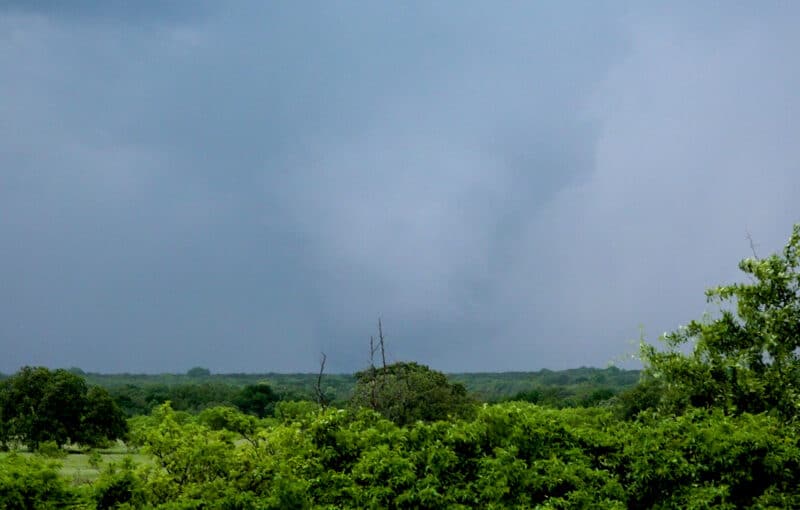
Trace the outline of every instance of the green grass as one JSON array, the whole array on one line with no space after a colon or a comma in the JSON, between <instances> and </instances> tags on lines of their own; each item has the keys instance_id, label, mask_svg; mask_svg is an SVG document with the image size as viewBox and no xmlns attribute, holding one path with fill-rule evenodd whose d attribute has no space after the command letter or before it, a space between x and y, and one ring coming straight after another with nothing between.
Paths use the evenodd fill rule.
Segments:
<instances>
[{"instance_id":1,"label":"green grass","mask_svg":"<svg viewBox=\"0 0 800 510\"><path fill-rule=\"evenodd\" d=\"M84 453L76 451L69 451L65 457L56 459L62 466L60 474L74 485L81 485L93 483L108 464L114 463L119 464L126 458L131 458L135 464L144 464L152 462L149 457L141 453L129 452L126 446L121 443L111 448L97 450L100 455L100 463L95 467L90 464L90 453ZM35 455L26 451L18 451L17 453L24 456ZM0 457L7 456L7 452L0 452Z\"/></svg>"},{"instance_id":2,"label":"green grass","mask_svg":"<svg viewBox=\"0 0 800 510\"><path fill-rule=\"evenodd\" d=\"M91 483L99 476L102 471L108 464L113 463L119 464L124 458L128 457L132 458L133 462L139 464L150 462L149 458L142 454L114 453L109 453L101 454L102 459L97 467L93 467L89 462L89 454L75 453L77 454L70 454L65 458L61 460L62 464L61 475L69 480L75 485L79 485Z\"/></svg>"}]
</instances>

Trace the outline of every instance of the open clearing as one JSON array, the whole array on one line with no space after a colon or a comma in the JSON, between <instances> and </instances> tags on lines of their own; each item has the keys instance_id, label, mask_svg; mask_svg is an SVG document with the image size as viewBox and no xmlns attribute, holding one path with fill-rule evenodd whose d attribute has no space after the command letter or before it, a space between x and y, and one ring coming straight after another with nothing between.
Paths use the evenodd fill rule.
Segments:
<instances>
[{"instance_id":1,"label":"open clearing","mask_svg":"<svg viewBox=\"0 0 800 510\"><path fill-rule=\"evenodd\" d=\"M62 464L61 475L75 485L87 484L93 482L106 467L113 463L120 465L125 458L129 458L136 464L142 464L151 462L148 456L140 453L131 452L123 445L118 445L112 448L95 450L100 454L100 460L94 467L90 461L91 453L86 453L75 451L69 451L65 457L48 459ZM19 455L28 456L36 454L24 451L17 451ZM9 455L9 452L0 452L0 457Z\"/></svg>"}]
</instances>

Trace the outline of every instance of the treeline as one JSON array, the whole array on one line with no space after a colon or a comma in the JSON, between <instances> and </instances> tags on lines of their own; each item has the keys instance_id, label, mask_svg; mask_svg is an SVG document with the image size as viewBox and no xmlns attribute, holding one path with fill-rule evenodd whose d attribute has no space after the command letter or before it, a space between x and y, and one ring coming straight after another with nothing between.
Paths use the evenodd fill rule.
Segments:
<instances>
[{"instance_id":1,"label":"treeline","mask_svg":"<svg viewBox=\"0 0 800 510\"><path fill-rule=\"evenodd\" d=\"M162 384L126 385L109 387L108 392L123 412L129 417L148 414L156 407L168 401L175 410L197 413L207 408L219 406L234 406L245 412L249 412L260 417L271 415L274 403L282 399L268 384L251 384L241 387L212 382L199 382L170 386Z\"/></svg>"},{"instance_id":2,"label":"treeline","mask_svg":"<svg viewBox=\"0 0 800 510\"><path fill-rule=\"evenodd\" d=\"M196 413L210 407L225 405L240 407L244 388L269 387L277 400L293 401L300 400L317 401L319 389L329 404L343 408L353 398L358 376L349 374L323 374L321 388L317 388L318 374L212 374L196 367L185 374L166 374L150 375L85 373L79 369L70 369L73 373L82 375L91 384L104 387L127 416L148 414L157 406L169 401L174 409ZM481 402L494 402L521 400L557 408L594 406L613 398L637 385L640 374L638 370L624 370L614 367L603 369L583 367L560 371L542 370L534 372L481 373L459 373L446 375L449 382L461 384L474 399Z\"/></svg>"},{"instance_id":3,"label":"treeline","mask_svg":"<svg viewBox=\"0 0 800 510\"><path fill-rule=\"evenodd\" d=\"M467 384L499 400L526 401L553 408L588 407L616 402L618 393L632 386L631 376L638 373L614 368L604 369L583 368L560 372L542 371L535 373L481 374L460 374L449 376L415 363L395 363L347 376L347 398L343 399L311 385L319 382L318 375L284 375L303 389L280 394L262 379L236 375L234 381L252 383L241 386L233 385L227 375L213 377L205 371L199 376L180 377L172 375L136 376L140 384L131 384L131 376L92 376L75 369L51 371L43 367L25 367L17 373L0 381L0 448L15 440L37 449L40 442L97 444L123 437L125 429L124 419L149 414L158 407L168 402L173 410L193 414L217 407L232 407L243 413L262 418L274 416L276 403L283 402L309 401L340 408L370 407L399 423L444 418L454 413L464 415L464 409L486 400L480 393L468 391ZM85 382L84 378L94 382L116 381L106 388ZM510 396L506 394L514 388L532 388ZM173 385L165 384L164 380L181 382ZM93 430L91 442L85 435Z\"/></svg>"},{"instance_id":4,"label":"treeline","mask_svg":"<svg viewBox=\"0 0 800 510\"><path fill-rule=\"evenodd\" d=\"M246 386L262 384L268 385L277 393L290 400L312 399L316 392L317 374L305 373L290 374L280 373L247 374L243 373L215 374L201 367L195 367L184 374L103 374L86 372L76 368L70 369L86 378L88 383L102 386L110 391L122 387L137 387L145 389L183 387L205 384L218 387L225 386L239 389ZM351 396L355 381L354 374L329 374L325 373L322 390L334 401L344 402Z\"/></svg>"},{"instance_id":5,"label":"treeline","mask_svg":"<svg viewBox=\"0 0 800 510\"><path fill-rule=\"evenodd\" d=\"M535 372L482 373L456 374L450 375L451 380L464 384L470 393L483 402L524 401L555 408L588 407L606 402L633 388L640 380L640 370L625 370L612 366L605 369L583 367L558 371L545 369Z\"/></svg>"}]
</instances>

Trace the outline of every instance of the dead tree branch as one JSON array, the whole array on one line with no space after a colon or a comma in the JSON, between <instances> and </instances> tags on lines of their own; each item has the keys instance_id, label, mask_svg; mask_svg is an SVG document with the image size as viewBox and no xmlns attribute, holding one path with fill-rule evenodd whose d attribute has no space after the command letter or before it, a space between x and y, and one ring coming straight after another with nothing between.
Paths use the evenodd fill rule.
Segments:
<instances>
[{"instance_id":1,"label":"dead tree branch","mask_svg":"<svg viewBox=\"0 0 800 510\"><path fill-rule=\"evenodd\" d=\"M315 390L317 402L321 407L325 408L328 404L327 399L322 388L321 383L324 371L327 358L326 354L323 352L321 352L320 367L316 383Z\"/></svg>"},{"instance_id":2,"label":"dead tree branch","mask_svg":"<svg viewBox=\"0 0 800 510\"><path fill-rule=\"evenodd\" d=\"M379 343L381 354L382 360L383 374L385 379L387 367L385 351L385 339L382 328L382 321L379 316L378 325L379 339Z\"/></svg>"},{"instance_id":3,"label":"dead tree branch","mask_svg":"<svg viewBox=\"0 0 800 510\"><path fill-rule=\"evenodd\" d=\"M747 228L746 230L746 236L745 236L749 243L749 245L754 257L756 261L760 260L760 258L757 253L756 249L758 245L754 242L753 238L749 230Z\"/></svg>"},{"instance_id":4,"label":"dead tree branch","mask_svg":"<svg viewBox=\"0 0 800 510\"><path fill-rule=\"evenodd\" d=\"M382 327L382 321L379 316L378 323L378 335L377 346L375 337L371 335L370 338L370 403L372 408L378 410L379 402L378 390L384 388L387 375L387 367L385 347L385 338ZM380 373L380 377L378 370L375 365L375 354L380 351L382 367Z\"/></svg>"}]
</instances>

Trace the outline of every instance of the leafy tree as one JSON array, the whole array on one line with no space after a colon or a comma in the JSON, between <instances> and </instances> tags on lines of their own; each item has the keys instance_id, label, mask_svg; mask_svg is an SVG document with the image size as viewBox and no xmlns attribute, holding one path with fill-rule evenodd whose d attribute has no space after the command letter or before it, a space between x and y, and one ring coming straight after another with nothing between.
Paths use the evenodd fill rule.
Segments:
<instances>
[{"instance_id":1,"label":"leafy tree","mask_svg":"<svg viewBox=\"0 0 800 510\"><path fill-rule=\"evenodd\" d=\"M85 410L83 414L81 432L77 439L81 443L90 446L99 446L111 439L122 438L127 431L127 425L124 414L106 390L95 385L87 390Z\"/></svg>"},{"instance_id":2,"label":"leafy tree","mask_svg":"<svg viewBox=\"0 0 800 510\"><path fill-rule=\"evenodd\" d=\"M245 439L254 444L255 442L254 436L257 429L258 420L253 416L248 414L244 414L235 408L219 406L219 407L209 408L201 412L197 417L197 422L204 425L213 431L226 430L239 434Z\"/></svg>"},{"instance_id":3,"label":"leafy tree","mask_svg":"<svg viewBox=\"0 0 800 510\"><path fill-rule=\"evenodd\" d=\"M114 466L103 472L99 478L93 485L94 499L98 510L121 508L140 508L144 506L144 497L140 481L136 476L130 466L123 465L120 471Z\"/></svg>"},{"instance_id":4,"label":"leafy tree","mask_svg":"<svg viewBox=\"0 0 800 510\"><path fill-rule=\"evenodd\" d=\"M277 419L283 421L291 421L306 418L320 411L321 407L315 402L304 400L295 400L291 401L283 400L275 404L274 414Z\"/></svg>"},{"instance_id":5,"label":"leafy tree","mask_svg":"<svg viewBox=\"0 0 800 510\"><path fill-rule=\"evenodd\" d=\"M8 423L8 436L19 438L34 450L41 442L52 441L59 445L77 439L81 425L81 416L84 410L87 387L83 379L63 369L51 371L43 367L24 367L16 374L3 382L6 388L3 392L2 415Z\"/></svg>"},{"instance_id":6,"label":"leafy tree","mask_svg":"<svg viewBox=\"0 0 800 510\"><path fill-rule=\"evenodd\" d=\"M660 351L649 345L643 346L643 357L648 365L648 373L664 384L663 406L676 410L688 407L721 407L734 412L752 412L773 411L788 419L797 417L800 412L800 224L797 224L783 252L763 259L754 257L742 260L738 267L751 278L747 282L715 287L706 292L708 300L719 305L721 310L717 317L693 322L664 337L668 349ZM681 350L686 344L694 346L690 355Z\"/></svg>"},{"instance_id":7,"label":"leafy tree","mask_svg":"<svg viewBox=\"0 0 800 510\"><path fill-rule=\"evenodd\" d=\"M202 367L193 367L187 371L187 376L192 377L198 378L203 377L207 377L211 375L211 373L209 369Z\"/></svg>"},{"instance_id":8,"label":"leafy tree","mask_svg":"<svg viewBox=\"0 0 800 510\"><path fill-rule=\"evenodd\" d=\"M413 362L399 362L380 368L372 367L356 374L357 382L351 402L354 406L369 407L398 424L402 425L421 420L428 421L446 419L450 416L469 414L473 407L473 401L468 396L465 388L462 384L450 383L445 374Z\"/></svg>"},{"instance_id":9,"label":"leafy tree","mask_svg":"<svg viewBox=\"0 0 800 510\"><path fill-rule=\"evenodd\" d=\"M217 499L229 487L226 479L232 469L234 447L233 442L233 435L225 431L211 431L206 427L191 420L183 420L178 413L173 412L168 403L155 409L148 425L137 431L138 439L144 446L144 451L152 455L155 464L143 466L143 477L146 483L147 492L146 497L150 503L156 505L163 502L182 498L200 508L204 501Z\"/></svg>"},{"instance_id":10,"label":"leafy tree","mask_svg":"<svg viewBox=\"0 0 800 510\"><path fill-rule=\"evenodd\" d=\"M658 408L662 398L663 392L663 385L660 380L649 377L643 379L638 385L618 395L616 400L616 404L617 415L624 419L631 419L636 418L642 411Z\"/></svg>"},{"instance_id":11,"label":"leafy tree","mask_svg":"<svg viewBox=\"0 0 800 510\"><path fill-rule=\"evenodd\" d=\"M5 437L0 439L7 441L16 438L35 450L41 442L53 441L60 446L70 441L93 445L100 440L120 438L124 430L124 420L121 413L104 390L94 389L90 392L84 380L80 377L62 369L51 371L44 367L24 367L16 374L0 383L0 415L5 423L2 428ZM99 413L89 407L95 404L102 407Z\"/></svg>"},{"instance_id":12,"label":"leafy tree","mask_svg":"<svg viewBox=\"0 0 800 510\"><path fill-rule=\"evenodd\" d=\"M256 416L260 418L273 415L275 405L281 398L276 394L269 385L265 384L246 385L234 398L233 402L242 412Z\"/></svg>"}]
</instances>

